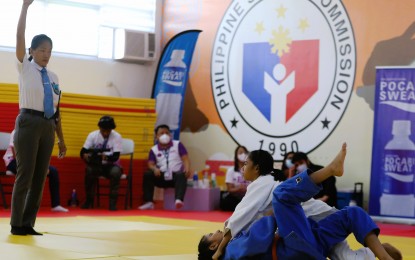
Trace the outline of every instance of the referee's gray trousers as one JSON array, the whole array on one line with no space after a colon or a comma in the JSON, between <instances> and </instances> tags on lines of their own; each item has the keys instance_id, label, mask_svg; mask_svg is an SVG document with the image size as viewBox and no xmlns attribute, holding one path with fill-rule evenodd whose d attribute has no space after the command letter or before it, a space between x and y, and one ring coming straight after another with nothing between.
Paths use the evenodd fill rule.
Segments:
<instances>
[{"instance_id":1,"label":"referee's gray trousers","mask_svg":"<svg viewBox=\"0 0 415 260\"><path fill-rule=\"evenodd\" d=\"M39 209L41 201L48 168L54 144L56 123L54 119L47 119L41 116L25 113L21 113L16 117L14 140L14 147L16 155L17 168L17 172L12 195L11 212L11 226L22 227L33 227L35 223L37 213Z\"/></svg>"}]
</instances>

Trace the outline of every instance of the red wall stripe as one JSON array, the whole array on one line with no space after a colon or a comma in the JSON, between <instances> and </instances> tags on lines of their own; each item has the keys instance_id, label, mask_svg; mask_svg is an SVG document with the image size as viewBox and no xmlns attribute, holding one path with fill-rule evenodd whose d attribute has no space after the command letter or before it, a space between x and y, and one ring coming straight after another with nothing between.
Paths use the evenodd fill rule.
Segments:
<instances>
[{"instance_id":1,"label":"red wall stripe","mask_svg":"<svg viewBox=\"0 0 415 260\"><path fill-rule=\"evenodd\" d=\"M155 113L155 109L131 109L127 108L111 107L94 106L86 105L71 104L65 103L61 103L60 107L65 108L79 109L98 110L100 111L105 110L110 110L116 112L123 112L142 113Z\"/></svg>"}]
</instances>

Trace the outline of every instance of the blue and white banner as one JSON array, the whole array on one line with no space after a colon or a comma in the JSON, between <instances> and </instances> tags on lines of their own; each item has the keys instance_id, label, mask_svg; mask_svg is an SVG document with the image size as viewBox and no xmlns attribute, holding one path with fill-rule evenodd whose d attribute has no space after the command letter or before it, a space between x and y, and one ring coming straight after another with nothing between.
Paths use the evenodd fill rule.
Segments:
<instances>
[{"instance_id":1,"label":"blue and white banner","mask_svg":"<svg viewBox=\"0 0 415 260\"><path fill-rule=\"evenodd\" d=\"M376 72L375 109L371 174L370 189L369 214L374 216L415 219L415 214L415 98L415 67L377 67Z\"/></svg>"},{"instance_id":2,"label":"blue and white banner","mask_svg":"<svg viewBox=\"0 0 415 260\"><path fill-rule=\"evenodd\" d=\"M185 93L187 85L189 71L193 54L198 36L201 30L190 30L179 33L169 41L164 49L159 61L154 83L152 97L156 99L156 110L157 116L156 125L165 124L169 126L175 140L179 139L182 115Z\"/></svg>"}]
</instances>

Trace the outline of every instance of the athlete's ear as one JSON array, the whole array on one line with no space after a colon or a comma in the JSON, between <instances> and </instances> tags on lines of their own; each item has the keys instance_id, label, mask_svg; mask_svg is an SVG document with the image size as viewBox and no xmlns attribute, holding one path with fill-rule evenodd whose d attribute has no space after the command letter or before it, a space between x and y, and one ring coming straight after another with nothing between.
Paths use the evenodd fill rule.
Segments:
<instances>
[{"instance_id":1,"label":"athlete's ear","mask_svg":"<svg viewBox=\"0 0 415 260\"><path fill-rule=\"evenodd\" d=\"M209 249L212 251L216 251L217 247L218 249L219 243L217 242L213 242L209 245Z\"/></svg>"}]
</instances>

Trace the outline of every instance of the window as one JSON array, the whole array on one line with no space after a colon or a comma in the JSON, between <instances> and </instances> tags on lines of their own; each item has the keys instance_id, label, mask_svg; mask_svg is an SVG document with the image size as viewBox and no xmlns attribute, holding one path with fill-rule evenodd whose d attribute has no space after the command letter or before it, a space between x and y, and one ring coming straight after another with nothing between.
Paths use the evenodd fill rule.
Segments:
<instances>
[{"instance_id":1,"label":"window","mask_svg":"<svg viewBox=\"0 0 415 260\"><path fill-rule=\"evenodd\" d=\"M42 0L38 0L32 3L28 13L26 29L26 46L30 48L30 43L33 36L41 33L45 33L52 38L54 46L54 51L59 52L92 56L104 58L113 58L113 52L114 30L118 28L150 32L155 33L156 13L156 0ZM0 10L0 26L2 29L2 37L0 37L0 46L11 47L15 47L16 29L22 3L21 0L2 0L2 7Z\"/></svg>"}]
</instances>

